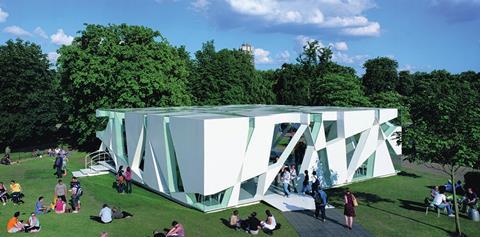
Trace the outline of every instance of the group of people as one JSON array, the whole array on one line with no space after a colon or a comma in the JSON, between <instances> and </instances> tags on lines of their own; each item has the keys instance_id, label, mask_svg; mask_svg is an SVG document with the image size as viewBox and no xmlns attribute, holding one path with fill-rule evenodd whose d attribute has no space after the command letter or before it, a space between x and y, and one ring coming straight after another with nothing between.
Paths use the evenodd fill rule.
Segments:
<instances>
[{"instance_id":1,"label":"group of people","mask_svg":"<svg viewBox=\"0 0 480 237\"><path fill-rule=\"evenodd\" d=\"M296 168L295 164L291 164L290 166L284 166L280 171L277 177L276 183L282 183L283 190L285 197L289 197L292 189L294 192L298 193L297 188L297 180L299 179ZM309 171L305 169L303 178L301 194L308 194L313 196L315 192L320 186L320 180L317 176L316 171L313 171L310 176Z\"/></svg>"},{"instance_id":2,"label":"group of people","mask_svg":"<svg viewBox=\"0 0 480 237\"><path fill-rule=\"evenodd\" d=\"M7 225L7 230L9 233L26 232L36 232L40 231L40 222L37 215L45 214L53 211L58 214L72 211L73 213L77 213L80 209L80 198L83 194L83 191L77 178L73 177L70 183L70 188L68 191L66 185L59 179L54 189L54 200L50 205L46 205L43 196L40 196L35 203L35 207L26 224L23 220L19 220L20 212L15 212L14 216L9 221ZM20 184L12 180L10 186L10 195L4 184L0 182L0 199L4 206L10 197L14 205L23 203L22 196L23 198L22 188ZM67 193L71 192L71 204L72 208L67 208Z\"/></svg>"},{"instance_id":3,"label":"group of people","mask_svg":"<svg viewBox=\"0 0 480 237\"><path fill-rule=\"evenodd\" d=\"M431 203L436 207L442 209L446 209L449 217L454 217L452 206L453 206L452 202L452 198L448 198L446 195L447 192L452 192L455 187L457 193L464 193L464 196L457 201L461 206L464 211L467 211L467 208L474 209L476 208L478 201L478 196L474 191L472 187L468 187L466 192L463 191L463 187L460 180L454 187L450 181L449 183L441 186L434 186L431 191L430 196Z\"/></svg>"},{"instance_id":4,"label":"group of people","mask_svg":"<svg viewBox=\"0 0 480 237\"><path fill-rule=\"evenodd\" d=\"M35 213L33 211L29 217L27 222L24 222L24 220L19 220L20 214L18 211L14 213L13 217L10 218L7 223L7 229L8 233L14 233L23 232L30 233L39 232L41 228L40 226L40 222Z\"/></svg>"},{"instance_id":5,"label":"group of people","mask_svg":"<svg viewBox=\"0 0 480 237\"><path fill-rule=\"evenodd\" d=\"M116 188L118 193L126 193L128 194L132 192L132 172L130 167L127 167L124 172L123 167L124 166L120 166L116 174L116 178L115 185L114 185Z\"/></svg>"},{"instance_id":6,"label":"group of people","mask_svg":"<svg viewBox=\"0 0 480 237\"><path fill-rule=\"evenodd\" d=\"M278 227L278 223L276 222L275 218L268 208L265 212L266 216L265 221L260 221L257 217L257 212L252 212L247 219L242 220L239 215L238 210L234 210L230 218L229 223L230 227L239 230L244 230L248 233L254 235L258 235L260 228L267 232L270 232L274 230Z\"/></svg>"},{"instance_id":7,"label":"group of people","mask_svg":"<svg viewBox=\"0 0 480 237\"><path fill-rule=\"evenodd\" d=\"M14 180L11 180L10 184L9 186L10 190L8 190L4 183L0 181L0 200L2 203L2 205L6 205L9 198L12 202L15 206L16 205L24 203L22 199L24 196L21 185Z\"/></svg>"},{"instance_id":8,"label":"group of people","mask_svg":"<svg viewBox=\"0 0 480 237\"><path fill-rule=\"evenodd\" d=\"M98 215L99 216L90 216L90 219L94 220L100 223L105 224L111 223L114 219L120 219L133 217L133 215L125 211L121 211L120 209L115 207L111 208L106 204L104 204Z\"/></svg>"}]
</instances>

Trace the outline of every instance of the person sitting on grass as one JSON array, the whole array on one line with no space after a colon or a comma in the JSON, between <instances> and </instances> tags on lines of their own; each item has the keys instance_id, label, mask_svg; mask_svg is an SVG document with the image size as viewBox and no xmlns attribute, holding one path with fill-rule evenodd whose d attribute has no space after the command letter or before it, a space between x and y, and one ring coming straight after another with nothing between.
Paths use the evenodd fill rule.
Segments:
<instances>
[{"instance_id":1,"label":"person sitting on grass","mask_svg":"<svg viewBox=\"0 0 480 237\"><path fill-rule=\"evenodd\" d=\"M18 211L14 213L14 216L10 219L9 220L7 224L7 229L8 233L15 233L20 232L24 230L24 226L22 222L18 220L19 215L20 217L20 211L19 213Z\"/></svg>"},{"instance_id":2,"label":"person sitting on grass","mask_svg":"<svg viewBox=\"0 0 480 237\"><path fill-rule=\"evenodd\" d=\"M9 155L5 155L0 161L0 164L6 165L10 165L12 162L12 160L11 160Z\"/></svg>"},{"instance_id":3,"label":"person sitting on grass","mask_svg":"<svg viewBox=\"0 0 480 237\"><path fill-rule=\"evenodd\" d=\"M8 196L8 191L6 187L3 182L0 182L0 200L4 206L5 206L9 197Z\"/></svg>"},{"instance_id":4,"label":"person sitting on grass","mask_svg":"<svg viewBox=\"0 0 480 237\"><path fill-rule=\"evenodd\" d=\"M246 232L253 235L258 235L259 231L259 230L261 227L261 223L256 216L257 214L256 212L252 212L250 216L247 221L247 227Z\"/></svg>"},{"instance_id":5,"label":"person sitting on grass","mask_svg":"<svg viewBox=\"0 0 480 237\"><path fill-rule=\"evenodd\" d=\"M185 233L183 225L174 220L172 223L172 228L166 233L166 237L184 237L185 235Z\"/></svg>"},{"instance_id":6,"label":"person sitting on grass","mask_svg":"<svg viewBox=\"0 0 480 237\"><path fill-rule=\"evenodd\" d=\"M125 211L121 211L121 210L115 207L113 207L112 210L112 218L115 219L120 219L133 217L133 215Z\"/></svg>"},{"instance_id":7,"label":"person sitting on grass","mask_svg":"<svg viewBox=\"0 0 480 237\"><path fill-rule=\"evenodd\" d=\"M56 201L55 208L55 213L60 214L65 213L66 209L66 204L62 199L58 198Z\"/></svg>"},{"instance_id":8,"label":"person sitting on grass","mask_svg":"<svg viewBox=\"0 0 480 237\"><path fill-rule=\"evenodd\" d=\"M25 232L33 232L31 233L39 232L40 230L40 222L38 218L37 218L35 213L32 212L31 215L28 220L27 224L25 226Z\"/></svg>"},{"instance_id":9,"label":"person sitting on grass","mask_svg":"<svg viewBox=\"0 0 480 237\"><path fill-rule=\"evenodd\" d=\"M237 230L238 229L241 227L241 220L239 216L238 210L234 210L229 222L231 228L233 228Z\"/></svg>"},{"instance_id":10,"label":"person sitting on grass","mask_svg":"<svg viewBox=\"0 0 480 237\"><path fill-rule=\"evenodd\" d=\"M98 222L103 224L107 224L112 222L112 211L107 204L103 204L102 208L98 216L90 216L90 219Z\"/></svg>"},{"instance_id":11,"label":"person sitting on grass","mask_svg":"<svg viewBox=\"0 0 480 237\"><path fill-rule=\"evenodd\" d=\"M270 210L266 210L265 212L267 216L267 217L266 221L262 221L261 224L262 228L268 230L272 231L273 230L276 228L276 221L274 217L271 213Z\"/></svg>"},{"instance_id":12,"label":"person sitting on grass","mask_svg":"<svg viewBox=\"0 0 480 237\"><path fill-rule=\"evenodd\" d=\"M25 202L22 199L23 195L24 196L22 192L22 188L20 184L15 182L14 180L11 180L10 186L12 202L15 204L13 205L23 203Z\"/></svg>"},{"instance_id":13,"label":"person sitting on grass","mask_svg":"<svg viewBox=\"0 0 480 237\"><path fill-rule=\"evenodd\" d=\"M40 196L37 201L35 205L35 209L34 213L39 214L44 214L50 211L50 208L44 205L44 197L42 196Z\"/></svg>"}]
</instances>

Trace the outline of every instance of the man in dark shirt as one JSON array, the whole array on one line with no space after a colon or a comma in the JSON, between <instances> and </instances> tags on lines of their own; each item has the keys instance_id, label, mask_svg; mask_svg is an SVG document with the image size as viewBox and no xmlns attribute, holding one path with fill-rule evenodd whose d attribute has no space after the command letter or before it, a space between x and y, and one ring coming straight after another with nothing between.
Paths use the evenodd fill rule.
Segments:
<instances>
[{"instance_id":1,"label":"man in dark shirt","mask_svg":"<svg viewBox=\"0 0 480 237\"><path fill-rule=\"evenodd\" d=\"M250 216L247 221L248 224L247 228L247 232L254 235L258 234L261 223L260 222L256 217L257 213L256 212L252 212Z\"/></svg>"},{"instance_id":2,"label":"man in dark shirt","mask_svg":"<svg viewBox=\"0 0 480 237\"><path fill-rule=\"evenodd\" d=\"M462 203L467 205L471 208L475 208L475 205L476 207L478 201L478 197L476 193L472 191L474 190L470 187L470 189L469 187L465 196L462 201Z\"/></svg>"}]
</instances>

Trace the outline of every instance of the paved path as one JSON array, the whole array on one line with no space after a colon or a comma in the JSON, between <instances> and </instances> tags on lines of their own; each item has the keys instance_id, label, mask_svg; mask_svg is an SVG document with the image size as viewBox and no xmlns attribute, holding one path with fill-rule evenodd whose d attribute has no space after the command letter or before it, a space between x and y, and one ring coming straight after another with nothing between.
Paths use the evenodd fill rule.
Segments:
<instances>
[{"instance_id":1,"label":"paved path","mask_svg":"<svg viewBox=\"0 0 480 237\"><path fill-rule=\"evenodd\" d=\"M369 233L361 226L355 223L354 223L352 231L344 226L345 220L343 214L340 209L327 209L326 212L327 219L325 223L313 217L313 211L308 210L300 211L284 212L282 213L288 221L296 230L300 237L317 237L321 236L334 237L370 237L374 236Z\"/></svg>"}]
</instances>

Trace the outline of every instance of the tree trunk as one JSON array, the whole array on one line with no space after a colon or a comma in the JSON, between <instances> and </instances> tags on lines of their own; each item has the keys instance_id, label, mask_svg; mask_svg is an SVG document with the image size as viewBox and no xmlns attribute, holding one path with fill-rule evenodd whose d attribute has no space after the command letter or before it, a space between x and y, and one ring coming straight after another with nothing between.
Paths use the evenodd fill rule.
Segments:
<instances>
[{"instance_id":1,"label":"tree trunk","mask_svg":"<svg viewBox=\"0 0 480 237\"><path fill-rule=\"evenodd\" d=\"M452 165L450 174L452 183L453 195L453 200L455 216L455 220L456 232L457 236L462 236L460 224L459 211L457 198L456 191L455 185L456 187L455 174L455 170L453 165Z\"/></svg>"}]
</instances>

